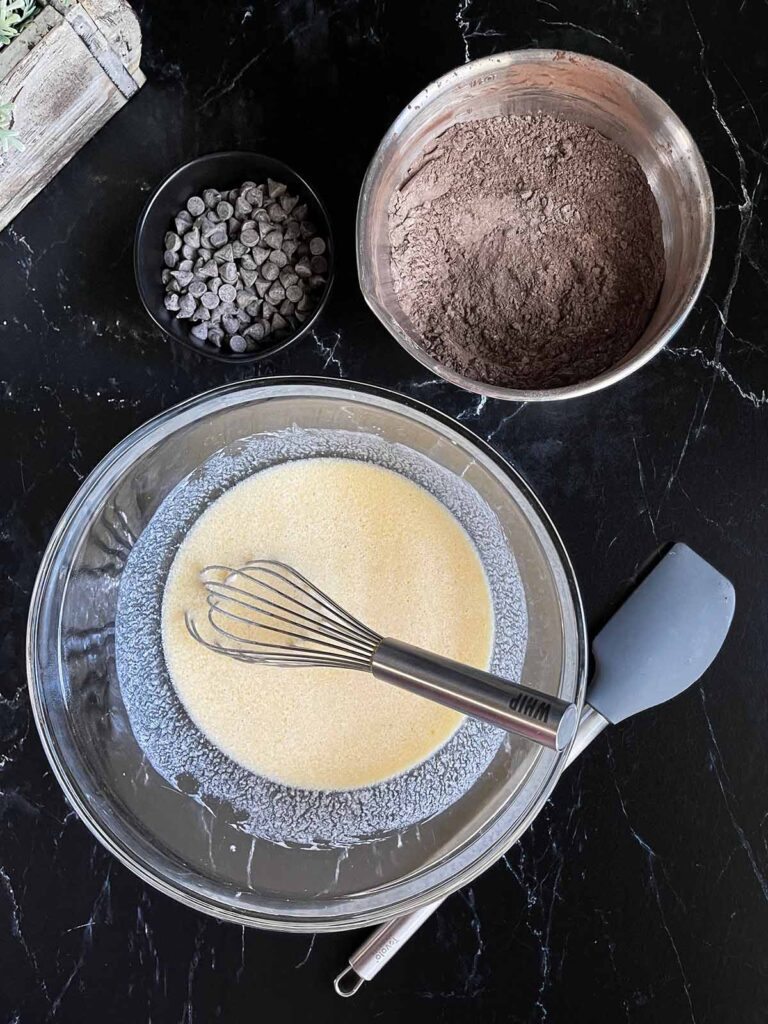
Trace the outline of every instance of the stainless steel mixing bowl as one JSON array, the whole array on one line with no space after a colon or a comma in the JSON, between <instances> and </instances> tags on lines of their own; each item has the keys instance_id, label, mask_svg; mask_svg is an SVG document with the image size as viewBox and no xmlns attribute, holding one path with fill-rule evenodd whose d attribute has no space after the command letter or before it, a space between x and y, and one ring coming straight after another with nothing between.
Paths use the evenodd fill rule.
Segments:
<instances>
[{"instance_id":1,"label":"stainless steel mixing bowl","mask_svg":"<svg viewBox=\"0 0 768 1024\"><path fill-rule=\"evenodd\" d=\"M370 164L361 189L357 218L357 260L360 285L368 304L401 345L432 372L465 389L491 397L520 401L543 401L569 398L597 391L619 381L649 361L675 334L695 302L709 267L714 238L714 203L706 167L690 134L666 103L641 81L608 63L578 54L551 50L524 50L500 54L466 64L430 84L401 113L385 135ZM526 390L496 386L466 378L443 366L422 348L419 333L399 306L392 283L387 207L393 194L419 156L452 124L500 115L542 113L552 114L591 125L634 155L644 170L660 210L667 272L655 312L640 339L618 364L589 381L554 389Z\"/></svg>"},{"instance_id":2,"label":"stainless steel mixing bowl","mask_svg":"<svg viewBox=\"0 0 768 1024\"><path fill-rule=\"evenodd\" d=\"M550 522L522 479L480 439L428 407L393 393L362 385L293 378L237 383L200 395L156 417L122 441L88 476L58 525L46 551L33 594L28 631L28 673L33 710L47 756L70 802L97 838L137 875L183 903L232 922L291 931L335 930L373 924L415 908L459 888L489 866L521 834L544 803L567 758L524 740L504 741L487 770L458 801L422 823L344 848L316 848L252 838L242 830L232 809L207 798L191 777L166 780L153 769L134 738L115 669L115 616L121 577L134 544L168 494L215 453L263 432L302 433L294 427L375 434L389 445L406 446L472 486L495 514L517 562L526 595L529 626L522 681L582 706L585 676L586 636L579 596L568 560Z\"/></svg>"}]
</instances>

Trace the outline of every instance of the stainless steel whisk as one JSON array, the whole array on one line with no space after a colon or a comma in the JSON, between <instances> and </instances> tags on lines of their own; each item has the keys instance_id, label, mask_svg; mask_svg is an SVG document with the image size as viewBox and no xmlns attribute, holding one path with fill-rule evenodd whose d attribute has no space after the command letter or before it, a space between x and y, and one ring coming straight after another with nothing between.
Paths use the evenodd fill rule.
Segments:
<instances>
[{"instance_id":1,"label":"stainless steel whisk","mask_svg":"<svg viewBox=\"0 0 768 1024\"><path fill-rule=\"evenodd\" d=\"M207 566L200 575L207 592L207 622L212 632L210 640L203 636L189 611L185 621L190 634L209 650L249 663L285 667L306 666L333 667L369 671L374 677L559 751L568 745L574 734L578 717L576 705L381 635L363 624L293 568L278 561L257 560L235 569L219 565Z\"/></svg>"}]
</instances>

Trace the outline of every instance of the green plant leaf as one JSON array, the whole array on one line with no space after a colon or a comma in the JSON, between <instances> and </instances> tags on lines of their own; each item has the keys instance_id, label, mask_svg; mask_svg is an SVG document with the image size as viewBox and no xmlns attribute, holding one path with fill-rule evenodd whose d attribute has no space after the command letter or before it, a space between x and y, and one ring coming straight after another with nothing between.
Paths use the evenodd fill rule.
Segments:
<instances>
[{"instance_id":1,"label":"green plant leaf","mask_svg":"<svg viewBox=\"0 0 768 1024\"><path fill-rule=\"evenodd\" d=\"M6 154L11 148L20 151L24 149L24 145L19 136L17 131L13 128L14 112L12 103L0 103L0 152Z\"/></svg>"},{"instance_id":2,"label":"green plant leaf","mask_svg":"<svg viewBox=\"0 0 768 1024\"><path fill-rule=\"evenodd\" d=\"M18 33L28 20L34 16L38 11L36 0L0 0L0 47L7 45Z\"/></svg>"}]
</instances>

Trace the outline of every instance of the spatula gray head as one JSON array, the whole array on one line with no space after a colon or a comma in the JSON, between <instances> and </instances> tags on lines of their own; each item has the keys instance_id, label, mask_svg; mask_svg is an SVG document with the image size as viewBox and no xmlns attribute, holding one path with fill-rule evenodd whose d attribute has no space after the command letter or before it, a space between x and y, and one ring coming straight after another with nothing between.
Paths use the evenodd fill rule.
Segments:
<instances>
[{"instance_id":1,"label":"spatula gray head","mask_svg":"<svg viewBox=\"0 0 768 1024\"><path fill-rule=\"evenodd\" d=\"M588 702L610 722L615 724L634 714L669 700L693 684L711 664L721 647L732 621L735 604L735 589L727 579L687 546L680 543L675 545L612 617L593 642L595 674L588 693Z\"/></svg>"}]
</instances>

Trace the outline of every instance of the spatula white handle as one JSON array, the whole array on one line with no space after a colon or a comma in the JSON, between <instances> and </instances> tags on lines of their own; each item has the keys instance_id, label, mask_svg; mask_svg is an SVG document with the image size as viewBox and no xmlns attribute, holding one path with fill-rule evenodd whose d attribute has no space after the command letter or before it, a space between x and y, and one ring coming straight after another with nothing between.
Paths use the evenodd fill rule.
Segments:
<instances>
[{"instance_id":1,"label":"spatula white handle","mask_svg":"<svg viewBox=\"0 0 768 1024\"><path fill-rule=\"evenodd\" d=\"M344 997L353 996L365 981L371 981L403 945L440 906L447 896L384 923L377 928L349 959L348 964L334 980L334 986L337 993ZM574 742L567 756L566 767L570 765L603 730L610 723L587 703L582 713Z\"/></svg>"}]
</instances>

